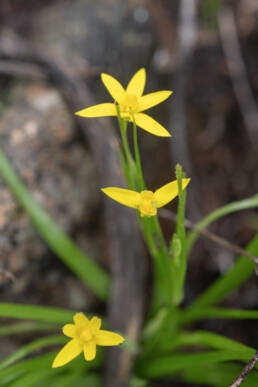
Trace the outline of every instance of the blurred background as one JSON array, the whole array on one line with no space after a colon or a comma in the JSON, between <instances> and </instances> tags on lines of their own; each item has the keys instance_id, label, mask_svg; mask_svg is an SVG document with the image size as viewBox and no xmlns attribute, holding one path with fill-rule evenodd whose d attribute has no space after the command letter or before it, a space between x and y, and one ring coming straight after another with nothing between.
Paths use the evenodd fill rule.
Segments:
<instances>
[{"instance_id":1,"label":"blurred background","mask_svg":"<svg viewBox=\"0 0 258 387\"><path fill-rule=\"evenodd\" d=\"M99 188L104 186L102 166L95 161L101 157L96 143L105 144L114 135L117 126L115 120L99 128L87 130L83 125L91 127L93 121L75 118L73 112L90 105L92 100L99 103L109 101L109 95L100 81L100 73L105 72L117 78L125 86L133 74L143 66L147 71L146 92L168 89L175 91L170 99L148 112L171 132L172 140L156 137L139 130L140 146L147 185L153 190L175 178L174 170L176 163L180 162L192 180L188 193L187 218L195 223L219 206L255 195L258 189L258 4L257 0L173 0L32 0L0 0L0 146L33 195L59 225L91 256L112 271L112 255L109 248L113 241L107 232L108 222L104 214L104 200ZM53 254L32 226L28 217L14 199L5 183L0 178L0 279L1 301L59 306L79 310L93 310L103 312L104 306L98 304L91 294ZM185 304L191 303L212 281L231 267L237 256L234 252L202 237L194 249L189 262L186 290ZM209 230L244 248L258 230L258 213L253 210L230 215L212 225ZM197 324L199 328L209 329L252 346L258 346L257 325L254 321L209 320ZM225 303L233 308L258 308L258 280L254 275L240 290L229 297ZM1 359L18 348L24 337L1 346ZM174 229L174 222L161 212L161 222L168 239ZM151 269L147 269L147 280L140 292L146 300L150 292ZM175 212L177 204L172 204L167 208Z\"/></svg>"}]
</instances>

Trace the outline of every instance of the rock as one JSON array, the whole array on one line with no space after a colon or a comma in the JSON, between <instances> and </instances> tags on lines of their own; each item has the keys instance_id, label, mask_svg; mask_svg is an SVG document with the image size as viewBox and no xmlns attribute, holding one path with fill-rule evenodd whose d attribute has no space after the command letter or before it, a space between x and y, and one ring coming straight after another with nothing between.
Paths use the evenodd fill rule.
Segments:
<instances>
[{"instance_id":1,"label":"rock","mask_svg":"<svg viewBox=\"0 0 258 387\"><path fill-rule=\"evenodd\" d=\"M76 132L71 115L67 111L58 92L44 83L26 82L20 82L12 88L9 99L9 105L5 107L1 117L0 128L0 146L32 195L63 230L82 241L84 246L88 246L94 257L98 258L100 254L98 247L98 232L87 229L87 224L91 223L100 205L100 194L97 188L96 172L90 154ZM0 214L1 256L2 268L11 272L15 278L13 285L6 292L6 298L11 299L14 295L16 302L22 301L25 296L27 302L40 302L41 297L45 298L44 287L48 288L49 305L54 298L55 287L52 279L50 287L46 284L48 276L53 276L52 270L57 273L55 281L61 288L61 299L57 303L69 307L73 306L67 300L71 298L66 288L65 278L71 274L65 270L57 271L57 265L53 263L55 258L32 225L27 215L10 192L8 188L1 178L0 183ZM48 266L49 272L43 270L43 279L39 268ZM42 294L35 294L40 282ZM33 293L27 294L28 289L32 287L36 289ZM42 282L46 281L43 287Z\"/></svg>"}]
</instances>

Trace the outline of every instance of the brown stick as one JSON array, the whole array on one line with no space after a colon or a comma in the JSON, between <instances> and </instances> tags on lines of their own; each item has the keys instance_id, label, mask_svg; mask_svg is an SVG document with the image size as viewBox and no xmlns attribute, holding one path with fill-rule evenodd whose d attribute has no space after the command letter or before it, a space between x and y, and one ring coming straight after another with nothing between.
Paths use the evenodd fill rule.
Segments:
<instances>
[{"instance_id":1,"label":"brown stick","mask_svg":"<svg viewBox=\"0 0 258 387\"><path fill-rule=\"evenodd\" d=\"M143 249L138 226L134 212L130 212L123 206L115 205L110 199L104 199L104 205L106 226L110 244L112 283L109 305L109 323L110 329L120 331L135 341L137 341L142 321L144 300L145 278L145 266ZM26 65L37 65L50 82L59 90L65 101L69 110L73 113L87 106L94 105L94 101L86 86L69 65L65 66L46 54L36 50L32 45L20 39L13 34L3 35L0 41L0 58L16 62L20 61ZM121 186L125 185L121 172L117 139L109 119L85 119L74 116L78 126L89 143L91 148L94 160L100 179L100 187L109 186ZM134 355L129 351L116 349L109 352L107 359L107 369L105 386L110 387L127 387L129 383L129 377Z\"/></svg>"},{"instance_id":2,"label":"brown stick","mask_svg":"<svg viewBox=\"0 0 258 387\"><path fill-rule=\"evenodd\" d=\"M219 14L218 21L220 35L225 58L226 62L231 78L234 90L245 125L251 142L256 148L258 137L258 108L250 85L248 79L248 77L244 61L241 53L241 49L238 38L237 28L233 11L229 6L223 8Z\"/></svg>"},{"instance_id":3,"label":"brown stick","mask_svg":"<svg viewBox=\"0 0 258 387\"><path fill-rule=\"evenodd\" d=\"M229 249L238 254L243 255L250 259L251 260L257 265L258 265L258 257L254 256L244 249L230 242L225 239L206 229L200 230L196 227L194 223L192 223L189 219L185 218L184 225L185 223L185 227L189 228L200 234L204 236L223 247ZM160 210L160 215L175 222L177 218L176 214L175 214L168 210L164 209Z\"/></svg>"},{"instance_id":4,"label":"brown stick","mask_svg":"<svg viewBox=\"0 0 258 387\"><path fill-rule=\"evenodd\" d=\"M240 374L230 386L231 387L237 387L244 382L244 380L251 371L255 366L258 360L258 351L257 351L252 358L243 369L241 373Z\"/></svg>"}]
</instances>

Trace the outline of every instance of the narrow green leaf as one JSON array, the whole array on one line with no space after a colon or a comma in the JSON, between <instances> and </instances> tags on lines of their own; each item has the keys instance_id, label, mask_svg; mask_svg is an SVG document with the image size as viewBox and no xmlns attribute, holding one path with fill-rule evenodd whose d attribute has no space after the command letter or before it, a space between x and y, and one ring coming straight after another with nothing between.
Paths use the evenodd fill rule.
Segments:
<instances>
[{"instance_id":1,"label":"narrow green leaf","mask_svg":"<svg viewBox=\"0 0 258 387\"><path fill-rule=\"evenodd\" d=\"M64 324L70 322L75 312L63 309L52 307L39 306L35 305L31 305L8 303L0 303L0 317L7 317L20 319L37 320L43 322L60 324Z\"/></svg>"},{"instance_id":2,"label":"narrow green leaf","mask_svg":"<svg viewBox=\"0 0 258 387\"><path fill-rule=\"evenodd\" d=\"M254 273L255 269L255 265L252 261L242 256L238 258L233 267L228 272L221 276L205 291L193 302L191 308L197 308L204 307L221 302L224 299L231 293L238 288ZM247 251L254 255L258 255L258 236L255 236L252 241L248 244Z\"/></svg>"},{"instance_id":3,"label":"narrow green leaf","mask_svg":"<svg viewBox=\"0 0 258 387\"><path fill-rule=\"evenodd\" d=\"M206 228L210 224L216 220L231 213L232 213L252 208L258 207L258 195L253 196L253 197L239 201L231 203L216 210L212 212L208 215L201 221L195 225L195 230L189 232L187 239L187 248L189 253L193 246L193 245L200 234L200 231Z\"/></svg>"},{"instance_id":4,"label":"narrow green leaf","mask_svg":"<svg viewBox=\"0 0 258 387\"><path fill-rule=\"evenodd\" d=\"M86 284L87 284L96 295L103 300L107 299L109 284L109 279L107 273L96 263L91 259L81 250L75 244L61 229L56 223L54 223L44 210L40 207L29 193L14 171L2 152L0 152L0 172L11 190L18 200L21 205L25 208L35 226L43 238L61 260Z\"/></svg>"},{"instance_id":5,"label":"narrow green leaf","mask_svg":"<svg viewBox=\"0 0 258 387\"><path fill-rule=\"evenodd\" d=\"M184 332L179 335L178 340L178 346L186 346L193 345L211 347L209 348L233 351L239 351L244 350L255 351L255 349L247 346L243 344L237 342L224 336L212 332L204 331L196 331L192 332Z\"/></svg>"},{"instance_id":6,"label":"narrow green leaf","mask_svg":"<svg viewBox=\"0 0 258 387\"><path fill-rule=\"evenodd\" d=\"M43 387L47 386L50 387L69 387L73 386L80 387L95 387L102 386L102 380L101 375L100 375L93 373L88 373L84 375L81 375L81 374L77 372L77 373L66 374L62 375L58 375L53 378L52 377L49 381L48 379L47 382Z\"/></svg>"},{"instance_id":7,"label":"narrow green leaf","mask_svg":"<svg viewBox=\"0 0 258 387\"><path fill-rule=\"evenodd\" d=\"M36 385L43 380L44 380L48 377L53 373L52 369L45 369L43 370L37 370L33 372L31 372L19 378L16 381L12 382L12 387L32 387Z\"/></svg>"},{"instance_id":8,"label":"narrow green leaf","mask_svg":"<svg viewBox=\"0 0 258 387\"><path fill-rule=\"evenodd\" d=\"M148 378L160 378L169 376L176 372L185 370L189 368L198 367L205 367L210 364L226 361L231 361L235 360L240 361L249 361L252 357L256 351L249 350L235 351L224 351L215 351L196 353L191 354L187 353L183 354L182 353L157 357L152 359L145 359L137 363L137 371L140 376Z\"/></svg>"},{"instance_id":9,"label":"narrow green leaf","mask_svg":"<svg viewBox=\"0 0 258 387\"><path fill-rule=\"evenodd\" d=\"M47 354L23 360L16 364L10 366L4 369L0 370L0 385L7 383L11 380L21 376L24 374L34 372L34 370L41 370L50 369L53 361L58 351L52 351ZM96 359L91 362L85 362L83 355L77 358L65 366L65 371L68 372L74 371L72 372L81 372L81 370L87 370L93 367L98 367L103 361L103 351L98 351ZM60 373L62 373L64 369L61 367L52 369L53 375Z\"/></svg>"},{"instance_id":10,"label":"narrow green leaf","mask_svg":"<svg viewBox=\"0 0 258 387\"><path fill-rule=\"evenodd\" d=\"M185 310L182 314L180 318L180 322L184 324L188 324L194 321L202 319L215 319L219 318L226 319L258 319L258 310L242 310L238 309L220 308L211 307L199 308L195 307L193 308L189 308Z\"/></svg>"},{"instance_id":11,"label":"narrow green leaf","mask_svg":"<svg viewBox=\"0 0 258 387\"><path fill-rule=\"evenodd\" d=\"M44 368L49 369L51 366L53 360L56 353L56 351L34 358L25 360L19 363L2 370L0 370L0 385L4 384L17 377L24 374L27 371L32 371L35 369L39 370L40 369Z\"/></svg>"},{"instance_id":12,"label":"narrow green leaf","mask_svg":"<svg viewBox=\"0 0 258 387\"><path fill-rule=\"evenodd\" d=\"M219 387L226 386L230 386L237 376L239 375L243 368L239 365L231 363L219 363L215 364L210 364L205 366L205 373L202 366L200 367L195 367L184 370L184 373L181 374L181 378L188 383L192 383L200 385ZM257 372L253 371L246 377L244 384L247 387L257 387L257 379L258 377Z\"/></svg>"},{"instance_id":13,"label":"narrow green leaf","mask_svg":"<svg viewBox=\"0 0 258 387\"><path fill-rule=\"evenodd\" d=\"M59 324L57 325L38 322L37 323L29 322L18 322L20 323L16 323L6 326L0 326L0 336L4 336L13 335L19 334L27 332L31 332L42 331L42 332L49 331L57 330L57 327L59 327Z\"/></svg>"},{"instance_id":14,"label":"narrow green leaf","mask_svg":"<svg viewBox=\"0 0 258 387\"><path fill-rule=\"evenodd\" d=\"M41 338L37 340L33 341L26 345L21 348L1 362L0 363L0 370L1 370L11 365L18 360L19 360L25 357L29 354L35 351L44 347L59 344L63 344L67 342L67 338L65 336L57 335L56 336L52 336Z\"/></svg>"}]
</instances>

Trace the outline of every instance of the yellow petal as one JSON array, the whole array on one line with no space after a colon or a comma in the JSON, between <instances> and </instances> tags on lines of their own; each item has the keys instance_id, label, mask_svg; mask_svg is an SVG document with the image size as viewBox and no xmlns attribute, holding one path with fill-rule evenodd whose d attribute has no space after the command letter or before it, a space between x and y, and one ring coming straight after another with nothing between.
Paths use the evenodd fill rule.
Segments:
<instances>
[{"instance_id":1,"label":"yellow petal","mask_svg":"<svg viewBox=\"0 0 258 387\"><path fill-rule=\"evenodd\" d=\"M139 100L139 112L142 111L143 111L152 107L159 104L168 98L172 93L172 91L168 91L164 90L165 91L160 91L144 95Z\"/></svg>"},{"instance_id":2,"label":"yellow petal","mask_svg":"<svg viewBox=\"0 0 258 387\"><path fill-rule=\"evenodd\" d=\"M125 340L123 337L116 333L104 330L100 330L96 335L96 341L97 345L106 346L111 346L118 345L125 341Z\"/></svg>"},{"instance_id":3,"label":"yellow petal","mask_svg":"<svg viewBox=\"0 0 258 387\"><path fill-rule=\"evenodd\" d=\"M94 330L99 330L101 326L101 319L95 316L90 320L90 327Z\"/></svg>"},{"instance_id":4,"label":"yellow petal","mask_svg":"<svg viewBox=\"0 0 258 387\"><path fill-rule=\"evenodd\" d=\"M132 208L138 208L139 204L141 200L141 197L139 193L131 190L114 187L103 188L102 190L105 194L114 200L122 204Z\"/></svg>"},{"instance_id":5,"label":"yellow petal","mask_svg":"<svg viewBox=\"0 0 258 387\"><path fill-rule=\"evenodd\" d=\"M87 317L82 313L76 313L73 317L73 318L75 325L88 327L89 325L89 321Z\"/></svg>"},{"instance_id":6,"label":"yellow petal","mask_svg":"<svg viewBox=\"0 0 258 387\"><path fill-rule=\"evenodd\" d=\"M138 70L131 79L127 87L126 92L129 94L135 95L139 97L141 97L143 93L146 81L146 72L144 68L143 68L139 70Z\"/></svg>"},{"instance_id":7,"label":"yellow petal","mask_svg":"<svg viewBox=\"0 0 258 387\"><path fill-rule=\"evenodd\" d=\"M102 73L101 76L102 81L115 101L119 103L124 97L125 95L125 91L123 87L116 79L109 75L104 73Z\"/></svg>"},{"instance_id":8,"label":"yellow petal","mask_svg":"<svg viewBox=\"0 0 258 387\"><path fill-rule=\"evenodd\" d=\"M178 185L177 180L175 180L165 185L156 191L155 191L154 195L157 202L157 208L159 208L165 205L175 198L178 194ZM190 180L191 179L182 179L182 189L186 189L185 188L188 184Z\"/></svg>"},{"instance_id":9,"label":"yellow petal","mask_svg":"<svg viewBox=\"0 0 258 387\"><path fill-rule=\"evenodd\" d=\"M115 104L111 103L102 103L104 104L100 104L89 107L79 111L75 113L76 115L84 117L97 117L112 116L116 116L117 114L117 112Z\"/></svg>"},{"instance_id":10,"label":"yellow petal","mask_svg":"<svg viewBox=\"0 0 258 387\"><path fill-rule=\"evenodd\" d=\"M93 340L92 340L88 342L83 346L84 352L84 356L86 361L90 361L94 359L96 356L96 342Z\"/></svg>"},{"instance_id":11,"label":"yellow petal","mask_svg":"<svg viewBox=\"0 0 258 387\"><path fill-rule=\"evenodd\" d=\"M74 338L75 336L76 329L74 324L67 324L63 327L63 331L64 335L65 335L71 338Z\"/></svg>"},{"instance_id":12,"label":"yellow petal","mask_svg":"<svg viewBox=\"0 0 258 387\"><path fill-rule=\"evenodd\" d=\"M169 132L161 125L159 123L149 116L143 113L136 113L135 116L135 121L136 125L150 133L155 135L158 136L165 137L169 137L171 136Z\"/></svg>"},{"instance_id":13,"label":"yellow petal","mask_svg":"<svg viewBox=\"0 0 258 387\"><path fill-rule=\"evenodd\" d=\"M72 360L79 355L82 351L82 349L79 343L76 339L73 339L65 345L57 355L54 360L52 366L52 368L60 367L66 364Z\"/></svg>"}]
</instances>

